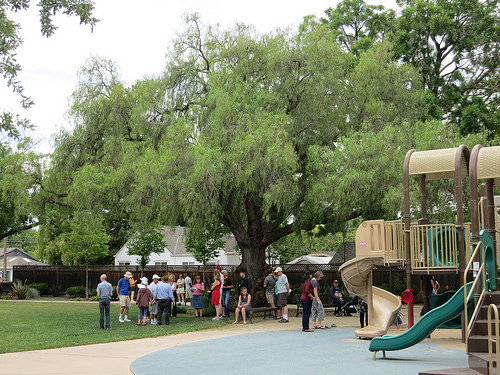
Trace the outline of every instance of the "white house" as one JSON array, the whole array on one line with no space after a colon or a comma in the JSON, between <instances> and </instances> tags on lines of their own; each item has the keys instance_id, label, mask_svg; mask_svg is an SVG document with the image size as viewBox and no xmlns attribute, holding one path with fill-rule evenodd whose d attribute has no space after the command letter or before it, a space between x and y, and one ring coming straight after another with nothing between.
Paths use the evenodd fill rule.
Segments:
<instances>
[{"instance_id":1,"label":"white house","mask_svg":"<svg viewBox=\"0 0 500 375\"><path fill-rule=\"evenodd\" d=\"M4 255L3 249L0 249L0 277L6 281L11 282L13 281L13 265L47 265L29 254L20 249L16 247L17 248L7 248L7 260L6 275L4 275Z\"/></svg>"},{"instance_id":2,"label":"white house","mask_svg":"<svg viewBox=\"0 0 500 375\"><path fill-rule=\"evenodd\" d=\"M152 254L149 261L148 265L201 265L201 263L197 262L191 252L187 251L184 241L184 227L178 226L173 230L169 227L162 230L164 237L163 239L166 244L165 252L158 254ZM211 261L207 264L214 265L218 264L225 265L239 265L241 262L241 255L239 254L234 236L230 235L222 238L225 243L225 247L219 250L219 256ZM115 265L138 265L138 256L128 254L127 242L115 255Z\"/></svg>"}]
</instances>

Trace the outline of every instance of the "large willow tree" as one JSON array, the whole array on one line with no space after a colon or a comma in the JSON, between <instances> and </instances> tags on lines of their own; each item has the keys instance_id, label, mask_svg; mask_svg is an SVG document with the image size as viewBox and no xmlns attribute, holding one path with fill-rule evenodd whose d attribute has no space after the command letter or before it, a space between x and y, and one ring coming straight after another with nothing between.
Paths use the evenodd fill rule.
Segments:
<instances>
[{"instance_id":1,"label":"large willow tree","mask_svg":"<svg viewBox=\"0 0 500 375\"><path fill-rule=\"evenodd\" d=\"M400 186L402 162L405 151L419 143L418 128L442 145L456 145L457 139L446 133L440 123L412 125L426 118L425 99L418 83L418 75L410 66L391 61L390 46L382 43L357 56L343 52L326 26L317 25L299 34L283 31L261 36L242 24L228 31L202 25L196 16L188 18L188 29L179 36L168 56L165 72L160 77L144 79L128 89L117 80L114 67L108 62L93 60L82 72L80 85L74 96L73 114L77 124L73 133L61 134L47 181L47 190L53 189L60 223L70 221L74 211L89 211L116 231L131 224L134 228L182 224L200 233L217 222L232 232L242 253L242 265L254 281L265 276L265 251L268 246L295 231L310 230L319 224L334 225L359 216L366 218L394 217L400 209L401 195ZM58 230L47 230L49 243L57 238Z\"/></svg>"}]
</instances>

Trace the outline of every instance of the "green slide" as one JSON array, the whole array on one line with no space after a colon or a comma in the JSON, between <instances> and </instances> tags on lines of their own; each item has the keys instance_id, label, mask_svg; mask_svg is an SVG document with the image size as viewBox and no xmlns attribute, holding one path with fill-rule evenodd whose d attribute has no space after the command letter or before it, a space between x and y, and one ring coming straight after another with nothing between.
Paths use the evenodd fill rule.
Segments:
<instances>
[{"instance_id":1,"label":"green slide","mask_svg":"<svg viewBox=\"0 0 500 375\"><path fill-rule=\"evenodd\" d=\"M462 286L446 303L428 312L415 323L410 329L399 335L389 335L373 338L369 347L369 351L391 351L404 349L418 343L424 339L440 325L452 319L461 314L464 308L464 291ZM470 291L473 282L467 284L467 291ZM473 299L473 294L470 298Z\"/></svg>"}]
</instances>

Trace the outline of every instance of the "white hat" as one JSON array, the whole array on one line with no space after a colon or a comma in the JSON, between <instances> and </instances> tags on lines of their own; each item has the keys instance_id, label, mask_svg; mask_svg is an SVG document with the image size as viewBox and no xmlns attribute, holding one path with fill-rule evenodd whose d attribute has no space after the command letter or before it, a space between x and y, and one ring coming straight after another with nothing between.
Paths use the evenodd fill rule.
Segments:
<instances>
[{"instance_id":1,"label":"white hat","mask_svg":"<svg viewBox=\"0 0 500 375\"><path fill-rule=\"evenodd\" d=\"M282 272L282 268L281 267L277 267L275 270L275 273L280 272Z\"/></svg>"},{"instance_id":2,"label":"white hat","mask_svg":"<svg viewBox=\"0 0 500 375\"><path fill-rule=\"evenodd\" d=\"M156 279L160 280L161 278L156 274L154 274L152 278L153 280Z\"/></svg>"},{"instance_id":3,"label":"white hat","mask_svg":"<svg viewBox=\"0 0 500 375\"><path fill-rule=\"evenodd\" d=\"M124 275L124 277L129 278L131 278L133 276L131 272L127 271Z\"/></svg>"},{"instance_id":4,"label":"white hat","mask_svg":"<svg viewBox=\"0 0 500 375\"><path fill-rule=\"evenodd\" d=\"M143 277L140 279L142 284L147 285L148 285L148 279L147 277Z\"/></svg>"}]
</instances>

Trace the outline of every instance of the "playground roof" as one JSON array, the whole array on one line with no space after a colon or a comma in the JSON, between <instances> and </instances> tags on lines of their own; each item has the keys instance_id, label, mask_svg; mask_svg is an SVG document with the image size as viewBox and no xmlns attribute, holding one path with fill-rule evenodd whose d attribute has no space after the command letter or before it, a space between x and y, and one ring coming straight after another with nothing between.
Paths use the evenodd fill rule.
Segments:
<instances>
[{"instance_id":1,"label":"playground roof","mask_svg":"<svg viewBox=\"0 0 500 375\"><path fill-rule=\"evenodd\" d=\"M480 148L478 155L477 164L477 179L493 179L496 186L500 186L500 146L496 146L494 147L484 147Z\"/></svg>"},{"instance_id":2,"label":"playground roof","mask_svg":"<svg viewBox=\"0 0 500 375\"><path fill-rule=\"evenodd\" d=\"M427 180L449 179L455 177L455 162L457 153L461 153L461 164L462 176L467 176L468 172L468 153L462 152L459 147L455 148L423 151L416 151L411 154L409 165L409 175L421 175L425 174Z\"/></svg>"}]
</instances>

